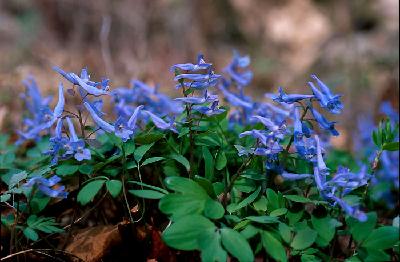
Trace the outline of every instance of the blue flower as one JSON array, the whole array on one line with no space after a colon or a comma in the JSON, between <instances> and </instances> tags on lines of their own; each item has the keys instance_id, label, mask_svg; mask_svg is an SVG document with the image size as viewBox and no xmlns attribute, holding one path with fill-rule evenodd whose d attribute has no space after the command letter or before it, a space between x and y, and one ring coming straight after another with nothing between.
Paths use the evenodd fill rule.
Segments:
<instances>
[{"instance_id":1,"label":"blue flower","mask_svg":"<svg viewBox=\"0 0 400 262\"><path fill-rule=\"evenodd\" d=\"M225 112L225 109L222 109L218 107L218 105L219 101L217 100L210 105L212 106L193 106L192 108L193 110L205 115L210 116L217 115L222 113Z\"/></svg>"},{"instance_id":2,"label":"blue flower","mask_svg":"<svg viewBox=\"0 0 400 262\"><path fill-rule=\"evenodd\" d=\"M367 172L367 167L363 164L360 171L356 173L352 173L348 168L343 167L339 167L336 174L328 183L331 187L341 188L342 194L343 195L345 195L357 188L363 186L367 184L370 178L370 176Z\"/></svg>"},{"instance_id":3,"label":"blue flower","mask_svg":"<svg viewBox=\"0 0 400 262\"><path fill-rule=\"evenodd\" d=\"M267 145L267 140L268 138L265 131L261 130L249 130L251 131L246 131L239 134L239 137L242 138L246 136L251 136L256 139L261 143L264 145Z\"/></svg>"},{"instance_id":4,"label":"blue flower","mask_svg":"<svg viewBox=\"0 0 400 262\"><path fill-rule=\"evenodd\" d=\"M284 134L286 131L286 127L285 122L283 122L279 125L275 124L271 119L260 116L253 116L252 119L256 120L256 121L261 123L275 136L281 139L282 139Z\"/></svg>"},{"instance_id":5,"label":"blue flower","mask_svg":"<svg viewBox=\"0 0 400 262\"><path fill-rule=\"evenodd\" d=\"M16 132L20 135L20 139L15 143L19 144L26 140L31 139L37 139L40 137L40 133L44 130L49 129L57 120L62 114L64 109L65 101L62 84L60 82L58 96L58 101L53 112L47 106L43 107L37 107L38 112L35 112L36 116L34 116L36 119L32 121L30 120L24 122L27 124L26 131L20 130ZM34 99L39 99L36 93Z\"/></svg>"},{"instance_id":6,"label":"blue flower","mask_svg":"<svg viewBox=\"0 0 400 262\"><path fill-rule=\"evenodd\" d=\"M173 132L178 133L174 126L175 125L174 121L172 121L169 123L166 122L162 119L156 115L147 110L143 110L143 112L147 114L149 116L156 127L163 130L170 130Z\"/></svg>"},{"instance_id":7,"label":"blue flower","mask_svg":"<svg viewBox=\"0 0 400 262\"><path fill-rule=\"evenodd\" d=\"M327 175L329 174L329 170L326 165L323 158L322 152L322 148L320 142L319 136L317 135L315 135L314 140L315 138L316 146L316 156L317 160L316 161L317 167L319 171L322 175Z\"/></svg>"},{"instance_id":8,"label":"blue flower","mask_svg":"<svg viewBox=\"0 0 400 262\"><path fill-rule=\"evenodd\" d=\"M286 103L290 104L301 101L301 100L314 98L314 95L310 95L294 94L287 94L283 91L282 87L279 87L279 94L272 97L273 101L279 102L282 103Z\"/></svg>"},{"instance_id":9,"label":"blue flower","mask_svg":"<svg viewBox=\"0 0 400 262\"><path fill-rule=\"evenodd\" d=\"M236 51L234 51L233 56L231 63L223 70L228 73L231 79L237 84L239 88L249 85L253 77L253 74L251 70L246 70L250 63L250 57L248 56L240 56L240 54Z\"/></svg>"},{"instance_id":10,"label":"blue flower","mask_svg":"<svg viewBox=\"0 0 400 262\"><path fill-rule=\"evenodd\" d=\"M59 156L60 151L64 149L66 144L68 144L68 139L62 136L63 119L59 118L56 125L54 136L49 139L50 143L50 149L44 152L44 154L50 155L52 157L51 164L55 164L58 162Z\"/></svg>"},{"instance_id":11,"label":"blue flower","mask_svg":"<svg viewBox=\"0 0 400 262\"><path fill-rule=\"evenodd\" d=\"M57 183L61 181L61 178L57 176L53 176L48 179L39 176L35 176L28 180L29 181L22 186L27 187L32 187L36 185L41 192L50 197L57 198L67 198L68 192L65 191L65 187L63 186L59 186L55 188L54 187Z\"/></svg>"},{"instance_id":12,"label":"blue flower","mask_svg":"<svg viewBox=\"0 0 400 262\"><path fill-rule=\"evenodd\" d=\"M219 89L223 94L225 98L232 106L241 107L247 109L252 109L253 107L253 103L246 101L234 94L230 92L225 88L221 85L220 85Z\"/></svg>"},{"instance_id":13,"label":"blue flower","mask_svg":"<svg viewBox=\"0 0 400 262\"><path fill-rule=\"evenodd\" d=\"M122 117L119 117L114 124L115 134L117 136L121 138L123 142L126 142L130 137L133 133L133 130L130 129L129 130L127 121Z\"/></svg>"},{"instance_id":14,"label":"blue flower","mask_svg":"<svg viewBox=\"0 0 400 262\"><path fill-rule=\"evenodd\" d=\"M203 70L207 70L211 68L212 66L212 64L208 63L205 62L204 57L202 54L199 54L197 60L197 64L188 63L180 64L176 64L171 67L171 72L173 72L177 69L185 71L195 72L196 71Z\"/></svg>"},{"instance_id":15,"label":"blue flower","mask_svg":"<svg viewBox=\"0 0 400 262\"><path fill-rule=\"evenodd\" d=\"M115 127L109 123L100 118L100 116L98 116L96 112L88 102L84 102L84 105L90 114L93 120L100 128L109 133L114 133L115 131Z\"/></svg>"},{"instance_id":16,"label":"blue flower","mask_svg":"<svg viewBox=\"0 0 400 262\"><path fill-rule=\"evenodd\" d=\"M197 97L193 96L191 97L187 97L175 98L174 100L188 104L194 104L192 105L199 104L203 104L207 102L213 102L218 100L218 96L216 95L209 94L207 90L206 89L203 97Z\"/></svg>"},{"instance_id":17,"label":"blue flower","mask_svg":"<svg viewBox=\"0 0 400 262\"><path fill-rule=\"evenodd\" d=\"M325 108L330 112L334 114L338 114L342 112L343 106L339 99L340 99L341 95L333 95L328 86L327 86L315 75L311 75L311 76L317 83L321 91L317 88L316 88L312 82L308 83L312 90L316 98L319 100L321 107Z\"/></svg>"},{"instance_id":18,"label":"blue flower","mask_svg":"<svg viewBox=\"0 0 400 262\"><path fill-rule=\"evenodd\" d=\"M310 109L314 117L314 118L322 129L323 129L330 132L333 136L338 136L339 134L339 132L335 129L335 125L333 125L337 122L330 122L324 117L316 110L312 107Z\"/></svg>"},{"instance_id":19,"label":"blue flower","mask_svg":"<svg viewBox=\"0 0 400 262\"><path fill-rule=\"evenodd\" d=\"M102 95L106 95L110 92L107 91L108 87L108 79L103 79L100 83L96 82L90 81L90 77L87 72L86 68L82 69L81 76L82 77L80 77L74 73L70 72L67 73L58 67L54 66L53 69L74 85L78 85L79 86L86 92L91 95L98 96Z\"/></svg>"},{"instance_id":20,"label":"blue flower","mask_svg":"<svg viewBox=\"0 0 400 262\"><path fill-rule=\"evenodd\" d=\"M360 221L360 222L364 222L368 219L366 214L360 210L357 206L352 206L350 205L342 199L339 198L334 195L333 194L330 198L344 210L346 214Z\"/></svg>"},{"instance_id":21,"label":"blue flower","mask_svg":"<svg viewBox=\"0 0 400 262\"><path fill-rule=\"evenodd\" d=\"M83 140L79 139L75 131L74 125L73 124L69 117L66 117L67 122L69 130L70 140L67 146L66 145L67 151L64 156L73 155L74 155L74 158L79 161L86 160L84 159L89 160L91 159L91 155L90 150L85 148L85 143Z\"/></svg>"},{"instance_id":22,"label":"blue flower","mask_svg":"<svg viewBox=\"0 0 400 262\"><path fill-rule=\"evenodd\" d=\"M175 72L176 76L175 76L174 80L180 82L176 86L176 88L186 87L201 90L211 87L214 87L218 83L218 79L222 77L212 71L212 65L205 63L203 56L199 54L198 59L198 65L188 64L179 64L172 66L171 70ZM181 73L182 69L184 71L188 71L188 73ZM197 72L200 70L204 71L206 72Z\"/></svg>"},{"instance_id":23,"label":"blue flower","mask_svg":"<svg viewBox=\"0 0 400 262\"><path fill-rule=\"evenodd\" d=\"M291 173L284 171L281 175L285 180L290 181L302 180L308 178L312 177L312 175L310 174L297 174Z\"/></svg>"}]
</instances>

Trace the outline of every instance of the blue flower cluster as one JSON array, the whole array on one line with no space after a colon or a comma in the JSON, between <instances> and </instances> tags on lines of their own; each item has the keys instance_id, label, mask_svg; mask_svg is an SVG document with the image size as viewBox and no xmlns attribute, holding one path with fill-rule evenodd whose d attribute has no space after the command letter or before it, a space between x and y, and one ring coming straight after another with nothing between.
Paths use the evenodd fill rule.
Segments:
<instances>
[{"instance_id":1,"label":"blue flower cluster","mask_svg":"<svg viewBox=\"0 0 400 262\"><path fill-rule=\"evenodd\" d=\"M23 187L32 189L35 185L37 187L40 192L47 196L55 198L67 198L68 194L69 193L65 191L65 186L57 185L61 180L61 178L55 175L47 179L39 176L33 177L28 180L27 183L23 184Z\"/></svg>"},{"instance_id":2,"label":"blue flower cluster","mask_svg":"<svg viewBox=\"0 0 400 262\"><path fill-rule=\"evenodd\" d=\"M152 87L138 80L133 80L131 88L121 87L109 91L109 80L105 78L98 82L92 81L86 68L82 69L80 76L71 72L66 72L57 67L53 69L72 84L72 89L67 90L68 94L75 95L76 88L82 104L76 107L76 113L64 110L65 102L63 84L59 85L58 103L52 111L49 106L50 98L42 98L35 82L31 79L25 82L27 90L23 97L28 107L30 115L24 119L25 128L20 133L20 143L28 139L36 139L56 123L50 142L51 147L46 153L52 156L52 163L55 164L60 159L74 158L79 161L91 159L91 152L86 146L88 137L85 133L84 114L89 115L98 128L92 132L99 130L114 134L124 142L133 137L137 131L152 122L156 128L176 133L187 124L191 130L193 118L199 121L204 117L214 116L223 113L227 109L219 107L220 99L212 90L217 87L224 99L232 109L229 115L229 127L241 126L240 138L249 136L255 139L254 145L250 147L236 146L239 156L248 155L262 156L265 160L265 169L280 175L286 180L313 179L322 197L334 205L338 205L348 214L361 220L365 220L366 216L357 206L349 205L344 199L351 191L365 185L371 178L364 166L357 174L344 167L339 168L333 177L324 160L325 145L321 138L339 135L334 122L327 119L322 111L333 114L340 114L344 108L340 100L341 96L332 92L330 88L315 75L311 75L312 81L308 82L312 94L288 94L280 87L277 94L264 95L276 103L255 101L245 94L245 89L251 82L253 74L250 68L250 58L234 52L232 61L224 69L224 76L214 73L212 64L205 61L203 55L199 55L196 63L174 64L170 70L175 73L176 88L181 89L184 96L173 99L159 91L159 86ZM307 161L313 168L313 174L295 174L287 171L277 156L284 151L288 154L294 154ZM106 121L106 114L102 111L103 99L108 96L112 99L115 121ZM37 180L38 186L51 187L51 183L44 180ZM389 156L383 155L382 160L389 166ZM74 125L79 124L81 130L79 138ZM250 124L258 129L243 130ZM284 147L283 143L288 136L292 139ZM386 104L382 110L391 111ZM315 123L320 127L317 133ZM180 122L174 119L184 119Z\"/></svg>"},{"instance_id":3,"label":"blue flower cluster","mask_svg":"<svg viewBox=\"0 0 400 262\"><path fill-rule=\"evenodd\" d=\"M341 113L343 106L340 100L341 95L334 95L329 87L316 76L310 76L315 83L311 81L307 84L311 87L312 94L286 94L281 87L277 95L266 94L265 96L278 103L280 107L264 102L255 102L244 94L244 87L250 83L253 74L247 69L249 65L249 58L235 53L232 61L225 70L228 74L228 78L223 78L220 86L220 90L229 104L237 109L232 112L230 118L231 124L238 123L243 125L251 123L262 123L264 130L255 129L242 132L238 137L251 136L257 140L254 147L247 148L237 145L236 147L240 156L253 154L266 157L265 166L267 170L272 170L281 175L286 180L292 181L308 178L313 178L322 197L334 205L338 205L350 215L360 220L365 220L367 216L356 206L349 205L343 197L353 190L366 184L369 178L364 167L359 173L352 173L346 168L340 168L335 176L331 179L327 179L330 172L324 161L322 142L314 130L313 122L317 123L321 130L327 135L338 136L339 132L335 129L335 122L330 121L314 106L314 102L318 103L321 108L333 114ZM296 153L313 165L314 174L296 174L287 172L279 161L278 155L283 149L282 144L284 136L290 132L286 127L287 121L292 121L293 127L291 135L292 139L285 150L289 153ZM290 149L293 141L295 152ZM304 118L309 114L311 118Z\"/></svg>"}]
</instances>

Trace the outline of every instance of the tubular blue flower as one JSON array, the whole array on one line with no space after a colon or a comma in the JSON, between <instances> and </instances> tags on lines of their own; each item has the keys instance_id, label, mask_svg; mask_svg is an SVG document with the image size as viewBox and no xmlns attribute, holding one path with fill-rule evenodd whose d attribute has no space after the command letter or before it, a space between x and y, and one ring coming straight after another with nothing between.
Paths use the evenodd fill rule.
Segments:
<instances>
[{"instance_id":1,"label":"tubular blue flower","mask_svg":"<svg viewBox=\"0 0 400 262\"><path fill-rule=\"evenodd\" d=\"M203 97L197 97L193 96L191 97L187 97L175 98L174 100L188 104L202 104L208 102L213 102L218 100L218 96L216 95L208 94L208 92L206 89Z\"/></svg>"},{"instance_id":2,"label":"tubular blue flower","mask_svg":"<svg viewBox=\"0 0 400 262\"><path fill-rule=\"evenodd\" d=\"M57 188L53 188L57 183L61 181L61 180L62 179L57 176L53 176L48 179L39 176L35 176L28 180L29 181L22 186L27 187L32 187L36 185L41 192L48 196L55 198L67 198L68 192L65 191L65 187L63 186L58 186Z\"/></svg>"},{"instance_id":3,"label":"tubular blue flower","mask_svg":"<svg viewBox=\"0 0 400 262\"><path fill-rule=\"evenodd\" d=\"M236 51L234 51L233 56L231 63L223 70L228 73L232 80L238 85L239 89L245 86L249 85L253 77L253 73L249 70L245 70L245 68L249 66L250 62L250 57L248 56L240 56L240 54Z\"/></svg>"},{"instance_id":4,"label":"tubular blue flower","mask_svg":"<svg viewBox=\"0 0 400 262\"><path fill-rule=\"evenodd\" d=\"M226 100L233 106L242 107L242 108L251 109L253 108L253 104L249 102L245 101L234 94L230 92L221 85L220 85L219 89L223 94Z\"/></svg>"},{"instance_id":5,"label":"tubular blue flower","mask_svg":"<svg viewBox=\"0 0 400 262\"><path fill-rule=\"evenodd\" d=\"M298 141L302 139L304 134L303 133L303 127L302 123L300 119L298 107L295 107L294 112L294 138L295 142L296 140Z\"/></svg>"},{"instance_id":6,"label":"tubular blue flower","mask_svg":"<svg viewBox=\"0 0 400 262\"><path fill-rule=\"evenodd\" d=\"M274 124L271 119L259 116L253 116L252 119L254 119L258 122L262 123L272 134L278 138L282 139L284 134L286 131L286 127L285 122L284 122L279 125Z\"/></svg>"},{"instance_id":7,"label":"tubular blue flower","mask_svg":"<svg viewBox=\"0 0 400 262\"><path fill-rule=\"evenodd\" d=\"M348 215L354 218L355 218L361 222L364 222L368 220L367 215L363 212L356 206L352 206L350 205L342 199L339 198L334 195L332 195L331 198L334 202L338 204L345 212Z\"/></svg>"},{"instance_id":8,"label":"tubular blue flower","mask_svg":"<svg viewBox=\"0 0 400 262\"><path fill-rule=\"evenodd\" d=\"M217 115L222 113L225 112L225 109L222 109L218 107L219 102L218 100L214 100L210 106L194 106L191 108L195 111L205 115L210 116Z\"/></svg>"},{"instance_id":9,"label":"tubular blue flower","mask_svg":"<svg viewBox=\"0 0 400 262\"><path fill-rule=\"evenodd\" d=\"M58 118L56 126L54 136L49 139L50 143L50 149L44 152L44 154L49 155L52 157L51 162L51 164L56 164L58 161L59 156L59 152L63 149L68 142L68 140L62 136L63 118Z\"/></svg>"},{"instance_id":10,"label":"tubular blue flower","mask_svg":"<svg viewBox=\"0 0 400 262\"><path fill-rule=\"evenodd\" d=\"M140 110L142 110L144 106L142 105L141 105L137 107L136 108L133 113L129 119L127 123L127 126L132 129L134 129L136 125L137 120L140 112Z\"/></svg>"},{"instance_id":11,"label":"tubular blue flower","mask_svg":"<svg viewBox=\"0 0 400 262\"><path fill-rule=\"evenodd\" d=\"M201 54L199 54L197 60L197 64L188 63L180 64L176 64L171 67L171 72L173 72L177 69L185 71L189 71L194 72L192 71L206 70L210 69L212 66L212 64L204 62L204 56Z\"/></svg>"},{"instance_id":12,"label":"tubular blue flower","mask_svg":"<svg viewBox=\"0 0 400 262\"><path fill-rule=\"evenodd\" d=\"M266 148L256 148L254 154L257 155L264 156L268 156L277 154L283 150L283 149L279 144L277 141L273 141L268 143Z\"/></svg>"},{"instance_id":13,"label":"tubular blue flower","mask_svg":"<svg viewBox=\"0 0 400 262\"><path fill-rule=\"evenodd\" d=\"M115 127L110 124L102 119L97 115L95 111L88 102L84 102L84 105L90 114L95 123L102 129L107 132L112 133L116 132L115 131Z\"/></svg>"},{"instance_id":14,"label":"tubular blue flower","mask_svg":"<svg viewBox=\"0 0 400 262\"><path fill-rule=\"evenodd\" d=\"M310 174L299 174L289 173L285 171L280 175L286 180L288 181L292 181L301 180L312 177L312 175Z\"/></svg>"},{"instance_id":15,"label":"tubular blue flower","mask_svg":"<svg viewBox=\"0 0 400 262\"><path fill-rule=\"evenodd\" d=\"M186 87L194 89L201 90L211 87L214 87L218 83L218 79L222 77L212 71L212 65L205 63L203 56L199 54L198 59L198 65L186 64L180 64L172 66L171 71L175 71L175 76L174 80L180 82L176 86L176 88ZM179 71L188 71L188 73L183 73ZM198 72L199 70L205 71L207 72Z\"/></svg>"},{"instance_id":16,"label":"tubular blue flower","mask_svg":"<svg viewBox=\"0 0 400 262\"><path fill-rule=\"evenodd\" d=\"M100 83L94 82L89 80L90 76L88 75L87 70L86 68L82 69L81 76L82 77L80 77L74 73L70 72L67 73L58 67L54 66L53 69L74 85L77 85L84 89L87 93L95 96L106 95L110 92L106 91L106 90L108 86L108 80L106 79L104 80ZM97 86L100 86L104 88L97 88Z\"/></svg>"},{"instance_id":17,"label":"tubular blue flower","mask_svg":"<svg viewBox=\"0 0 400 262\"><path fill-rule=\"evenodd\" d=\"M308 82L308 83L312 90L316 98L319 100L321 107L325 108L330 112L334 114L340 114L343 108L343 104L341 103L339 99L340 99L341 95L333 95L331 91L328 86L327 86L315 75L311 75L312 78L316 81L318 85L321 90L317 89L312 82Z\"/></svg>"},{"instance_id":18,"label":"tubular blue flower","mask_svg":"<svg viewBox=\"0 0 400 262\"><path fill-rule=\"evenodd\" d=\"M352 173L348 168L343 167L339 167L337 172L335 176L329 181L327 182L330 186L338 188L338 187L342 188L342 195L345 195L357 188L363 186L367 184L370 178L370 177L367 173L367 167L363 164L360 171L356 173Z\"/></svg>"},{"instance_id":19,"label":"tubular blue flower","mask_svg":"<svg viewBox=\"0 0 400 262\"><path fill-rule=\"evenodd\" d=\"M258 139L262 144L266 146L267 144L267 136L264 131L260 130L249 130L251 131L246 131L239 134L239 137L242 138L245 136L252 136L254 138Z\"/></svg>"},{"instance_id":20,"label":"tubular blue flower","mask_svg":"<svg viewBox=\"0 0 400 262\"><path fill-rule=\"evenodd\" d=\"M330 122L318 112L318 111L311 107L310 109L314 117L314 118L322 129L329 131L333 136L338 136L339 134L340 133L336 130L334 124L337 122Z\"/></svg>"},{"instance_id":21,"label":"tubular blue flower","mask_svg":"<svg viewBox=\"0 0 400 262\"><path fill-rule=\"evenodd\" d=\"M316 162L318 169L322 175L327 175L329 174L329 170L326 165L323 159L322 152L322 148L320 144L320 140L318 136L319 135L315 135L314 140L315 138L316 146L316 152L317 162Z\"/></svg>"},{"instance_id":22,"label":"tubular blue flower","mask_svg":"<svg viewBox=\"0 0 400 262\"><path fill-rule=\"evenodd\" d=\"M123 117L119 117L115 123L114 126L115 131L115 135L121 138L123 142L126 142L130 137L133 133L133 131L132 130L128 128L128 124Z\"/></svg>"},{"instance_id":23,"label":"tubular blue flower","mask_svg":"<svg viewBox=\"0 0 400 262\"><path fill-rule=\"evenodd\" d=\"M272 96L272 100L278 102L282 103L286 103L290 104L301 101L301 100L314 98L314 95L310 95L294 94L287 94L283 91L282 87L279 87L279 94L277 95Z\"/></svg>"},{"instance_id":24,"label":"tubular blue flower","mask_svg":"<svg viewBox=\"0 0 400 262\"><path fill-rule=\"evenodd\" d=\"M85 143L84 141L79 139L75 131L74 125L73 124L69 117L66 117L67 122L69 130L70 139L69 143L65 145L66 152L64 155L65 158L69 156L73 155L76 160L81 161L87 159L85 160L89 160L91 159L91 155L90 150L85 148Z\"/></svg>"},{"instance_id":25,"label":"tubular blue flower","mask_svg":"<svg viewBox=\"0 0 400 262\"><path fill-rule=\"evenodd\" d=\"M169 123L166 122L162 119L149 111L145 110L142 111L147 114L149 116L156 127L163 130L170 130L173 132L178 133L174 126L175 123L172 121Z\"/></svg>"}]
</instances>

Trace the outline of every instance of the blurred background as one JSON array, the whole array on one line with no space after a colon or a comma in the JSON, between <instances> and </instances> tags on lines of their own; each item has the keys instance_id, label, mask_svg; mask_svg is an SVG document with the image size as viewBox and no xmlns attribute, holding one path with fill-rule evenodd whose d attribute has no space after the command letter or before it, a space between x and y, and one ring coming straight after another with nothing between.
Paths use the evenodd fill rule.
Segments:
<instances>
[{"instance_id":1,"label":"blurred background","mask_svg":"<svg viewBox=\"0 0 400 262\"><path fill-rule=\"evenodd\" d=\"M23 106L17 95L25 89L20 82L30 74L34 75L44 94L54 94L61 77L50 69L52 65L57 65L67 71L79 72L82 67L87 66L94 80L104 76L111 78L111 87L128 86L131 79L139 79L150 84L160 83L162 91L175 95L174 86L169 68L173 63L194 62L198 52L204 53L207 61L213 62L218 73L229 63L233 48L251 56L255 80L247 92L261 99L264 92L276 92L278 86L282 86L289 92L309 92L306 84L311 73L315 73L337 92L342 93L345 106L344 114L340 116L338 128L344 134L334 143L340 147L347 147L359 116L371 114L377 118L380 102L389 100L397 109L399 97L399 0L192 0L114 0L2 0L0 5L0 127L2 132L14 130L19 127Z\"/></svg>"}]
</instances>

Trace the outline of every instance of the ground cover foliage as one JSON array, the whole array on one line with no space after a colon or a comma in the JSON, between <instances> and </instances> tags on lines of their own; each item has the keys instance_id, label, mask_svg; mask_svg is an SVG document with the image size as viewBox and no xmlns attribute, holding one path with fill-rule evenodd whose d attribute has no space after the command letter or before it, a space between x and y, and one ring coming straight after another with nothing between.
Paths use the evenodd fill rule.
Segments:
<instances>
[{"instance_id":1,"label":"ground cover foliage","mask_svg":"<svg viewBox=\"0 0 400 262\"><path fill-rule=\"evenodd\" d=\"M32 76L23 81L27 91L21 95L27 110L16 142L3 133L0 142L1 201L2 209L2 261L20 259L75 261L118 261L155 259L159 261L225 261L229 258L240 261L264 260L269 261L396 261L399 255L398 179L399 147L398 137L399 117L389 103L382 104L380 124L374 125L374 119L360 119L353 153L333 148L330 142L331 136L340 136L333 118L347 108L337 93L314 74L310 77L308 94L292 94L289 88L279 88L275 94L266 94L261 100L246 96L246 87L251 86L252 75L249 58L234 51L232 61L221 73L213 71L213 66L200 54L195 62L172 65L171 74L183 97L173 98L136 79L127 87L112 88L108 79L93 81L85 68L78 74L54 67L61 79L55 106L50 106L52 97L44 97ZM113 108L112 112L103 112L104 103Z\"/></svg>"}]
</instances>

